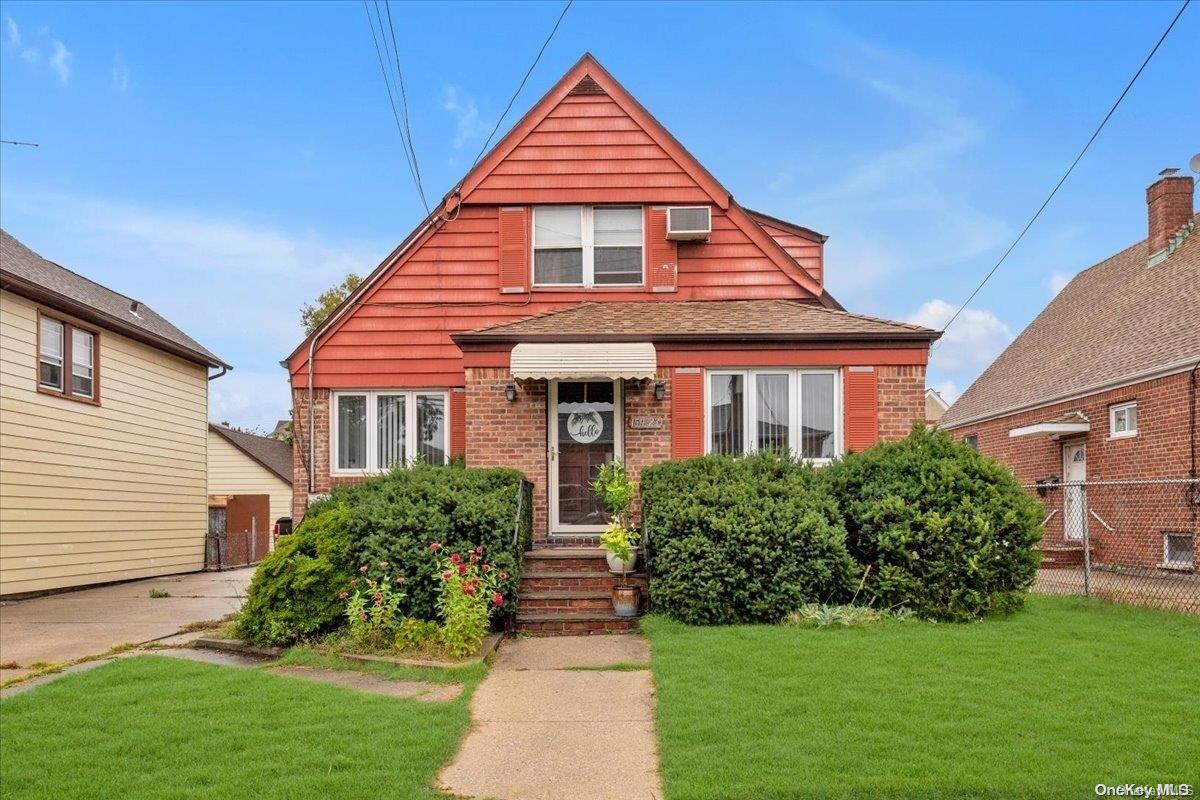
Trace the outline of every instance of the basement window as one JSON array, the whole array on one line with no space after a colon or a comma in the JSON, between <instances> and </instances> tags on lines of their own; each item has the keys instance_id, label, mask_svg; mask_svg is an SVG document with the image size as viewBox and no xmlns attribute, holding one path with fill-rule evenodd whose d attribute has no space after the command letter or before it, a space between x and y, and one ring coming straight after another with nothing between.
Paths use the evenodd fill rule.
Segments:
<instances>
[{"instance_id":1,"label":"basement window","mask_svg":"<svg viewBox=\"0 0 1200 800\"><path fill-rule=\"evenodd\" d=\"M643 281L643 213L641 207L587 206L545 206L533 208L533 284L540 287L640 286Z\"/></svg>"},{"instance_id":2,"label":"basement window","mask_svg":"<svg viewBox=\"0 0 1200 800\"><path fill-rule=\"evenodd\" d=\"M380 390L376 391L341 391L333 393L331 413L331 473L336 474L365 474L383 472L398 467L409 466L419 460L428 464L444 464L447 458L449 427L447 416L447 395L440 391L423 391L413 392Z\"/></svg>"},{"instance_id":3,"label":"basement window","mask_svg":"<svg viewBox=\"0 0 1200 800\"><path fill-rule=\"evenodd\" d=\"M1194 553L1194 539L1190 534L1180 533L1165 533L1163 537L1164 543L1164 566L1174 568L1193 568L1195 564Z\"/></svg>"},{"instance_id":4,"label":"basement window","mask_svg":"<svg viewBox=\"0 0 1200 800\"><path fill-rule=\"evenodd\" d=\"M1120 438L1137 436L1137 406L1136 401L1110 406L1110 438Z\"/></svg>"}]
</instances>

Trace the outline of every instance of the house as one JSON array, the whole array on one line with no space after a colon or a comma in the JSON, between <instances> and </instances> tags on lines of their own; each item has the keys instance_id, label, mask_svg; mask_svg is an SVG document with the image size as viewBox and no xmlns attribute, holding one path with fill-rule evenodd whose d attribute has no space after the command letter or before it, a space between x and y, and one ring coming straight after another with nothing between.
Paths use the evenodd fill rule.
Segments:
<instances>
[{"instance_id":1,"label":"house","mask_svg":"<svg viewBox=\"0 0 1200 800\"><path fill-rule=\"evenodd\" d=\"M929 387L925 394L925 420L928 425L936 427L939 421L949 407L939 392Z\"/></svg>"},{"instance_id":2,"label":"house","mask_svg":"<svg viewBox=\"0 0 1200 800\"><path fill-rule=\"evenodd\" d=\"M5 232L0 233L0 563L0 594L13 595L203 569L207 500L206 460L208 382L230 367L144 304L111 290L41 257Z\"/></svg>"},{"instance_id":3,"label":"house","mask_svg":"<svg viewBox=\"0 0 1200 800\"><path fill-rule=\"evenodd\" d=\"M238 550L245 548L244 559L237 559L239 563L255 563L271 548L271 528L280 518L290 516L292 497L292 445L268 436L259 436L220 424L209 423L207 447L209 531L253 535L253 541L231 542Z\"/></svg>"},{"instance_id":4,"label":"house","mask_svg":"<svg viewBox=\"0 0 1200 800\"><path fill-rule=\"evenodd\" d=\"M1044 566L1070 566L1080 562L1085 535L1097 563L1149 569L1195 570L1195 544L1200 496L1196 491L1197 463L1198 371L1200 367L1200 221L1193 211L1193 179L1167 169L1147 191L1149 237L1080 272L945 413L939 425L985 454L1007 463L1025 484L1070 482L1064 490L1040 489L1048 508Z\"/></svg>"},{"instance_id":5,"label":"house","mask_svg":"<svg viewBox=\"0 0 1200 800\"><path fill-rule=\"evenodd\" d=\"M925 370L929 346L939 333L920 327L846 312L825 288L824 236L800 225L745 208L591 56L585 54L285 362L292 378L295 444L294 518L299 519L312 496L415 458L436 462L462 456L468 465L517 467L532 482L535 541L540 545L594 543L606 520L587 482L595 469L609 459L622 458L635 478L646 464L711 452L739 454L762 448L787 448L818 464L880 441L904 436L925 414Z\"/></svg>"}]
</instances>

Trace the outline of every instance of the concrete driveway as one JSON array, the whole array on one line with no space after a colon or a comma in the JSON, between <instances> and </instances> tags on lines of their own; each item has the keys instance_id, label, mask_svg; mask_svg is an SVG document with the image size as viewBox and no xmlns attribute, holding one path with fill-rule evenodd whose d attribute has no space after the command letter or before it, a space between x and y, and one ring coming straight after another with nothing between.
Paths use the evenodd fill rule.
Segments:
<instances>
[{"instance_id":1,"label":"concrete driveway","mask_svg":"<svg viewBox=\"0 0 1200 800\"><path fill-rule=\"evenodd\" d=\"M18 666L0 670L0 680L18 676L36 662L56 663L102 653L120 644L140 644L170 636L193 623L220 619L238 610L242 604L254 567L222 572L207 572L161 577L23 600L0 602L0 664ZM166 591L170 596L151 598L151 590Z\"/></svg>"}]
</instances>

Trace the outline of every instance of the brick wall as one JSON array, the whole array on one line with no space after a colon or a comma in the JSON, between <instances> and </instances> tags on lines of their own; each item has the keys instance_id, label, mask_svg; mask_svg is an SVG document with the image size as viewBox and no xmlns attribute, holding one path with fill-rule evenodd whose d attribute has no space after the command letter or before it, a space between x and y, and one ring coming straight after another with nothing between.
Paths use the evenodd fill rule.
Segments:
<instances>
[{"instance_id":1,"label":"brick wall","mask_svg":"<svg viewBox=\"0 0 1200 800\"><path fill-rule=\"evenodd\" d=\"M953 429L951 435L960 440L971 434L978 437L979 451L1008 465L1023 484L1064 475L1062 443L1047 436L1010 438L1009 430L1042 422L1061 421L1064 416L1079 411L1090 421L1091 430L1084 436L1064 440L1086 444L1087 481L1125 481L1187 477L1190 466L1189 409L1189 376L1185 372L1078 399ZM1088 487L1087 505L1096 515L1088 514L1088 536L1098 563L1122 563L1150 567L1157 566L1162 558L1162 535L1164 531L1196 532L1196 514L1186 501L1183 485L1159 486ZM1039 498L1049 512L1059 511L1046 522L1045 548L1078 546L1078 541L1068 539L1063 532L1062 491L1054 490ZM1109 437L1109 406L1130 401L1137 401L1138 436L1126 438Z\"/></svg>"},{"instance_id":2,"label":"brick wall","mask_svg":"<svg viewBox=\"0 0 1200 800\"><path fill-rule=\"evenodd\" d=\"M632 480L639 480L642 468L671 459L671 370L667 368L658 368L656 381L638 382L625 382L625 422L624 439L625 462ZM631 426L633 416L645 416L654 417L662 421L662 428L634 430ZM664 400L655 400L655 384L659 380L667 386ZM634 522L640 525L640 500L637 500L633 510Z\"/></svg>"},{"instance_id":3,"label":"brick wall","mask_svg":"<svg viewBox=\"0 0 1200 800\"><path fill-rule=\"evenodd\" d=\"M307 463L309 456L309 417L307 388L293 389L293 430L294 434L293 461L293 491L292 510L293 526L299 525L308 504L308 478ZM315 440L315 493L329 492L331 479L329 465L329 404L330 394L328 389L315 389L313 393Z\"/></svg>"},{"instance_id":4,"label":"brick wall","mask_svg":"<svg viewBox=\"0 0 1200 800\"><path fill-rule=\"evenodd\" d=\"M880 441L890 441L904 438L910 433L914 424L925 420L925 388L926 369L924 365L906 365L902 366L881 366L877 368L878 394L878 436Z\"/></svg>"}]
</instances>

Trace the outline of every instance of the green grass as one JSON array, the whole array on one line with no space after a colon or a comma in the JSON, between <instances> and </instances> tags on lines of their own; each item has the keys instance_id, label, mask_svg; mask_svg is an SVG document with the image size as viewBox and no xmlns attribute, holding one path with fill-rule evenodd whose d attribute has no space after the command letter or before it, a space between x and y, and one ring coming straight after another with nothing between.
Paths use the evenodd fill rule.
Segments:
<instances>
[{"instance_id":1,"label":"green grass","mask_svg":"<svg viewBox=\"0 0 1200 800\"><path fill-rule=\"evenodd\" d=\"M373 695L249 669L230 668L146 655L119 661L58 680L0 702L3 757L0 797L27 800L38 798L312 798L439 798L431 788L436 771L453 756L468 723L468 699L485 669L456 670L455 680L467 683L467 691L452 703L429 703ZM291 663L315 663L298 654Z\"/></svg>"},{"instance_id":2,"label":"green grass","mask_svg":"<svg viewBox=\"0 0 1200 800\"><path fill-rule=\"evenodd\" d=\"M661 761L667 800L807 798L1087 798L1097 783L1200 783L1197 682L1200 677L1200 619L1075 599L1032 598L1027 610L1009 618L964 625L886 622L872 627L810 630L783 626L688 627L660 618L648 618L642 626L651 639Z\"/></svg>"},{"instance_id":3,"label":"green grass","mask_svg":"<svg viewBox=\"0 0 1200 800\"><path fill-rule=\"evenodd\" d=\"M614 671L618 672L645 671L650 669L650 664L643 662L618 662L613 664L601 665L583 665L571 666L564 668L568 671L600 671L605 672Z\"/></svg>"}]
</instances>

